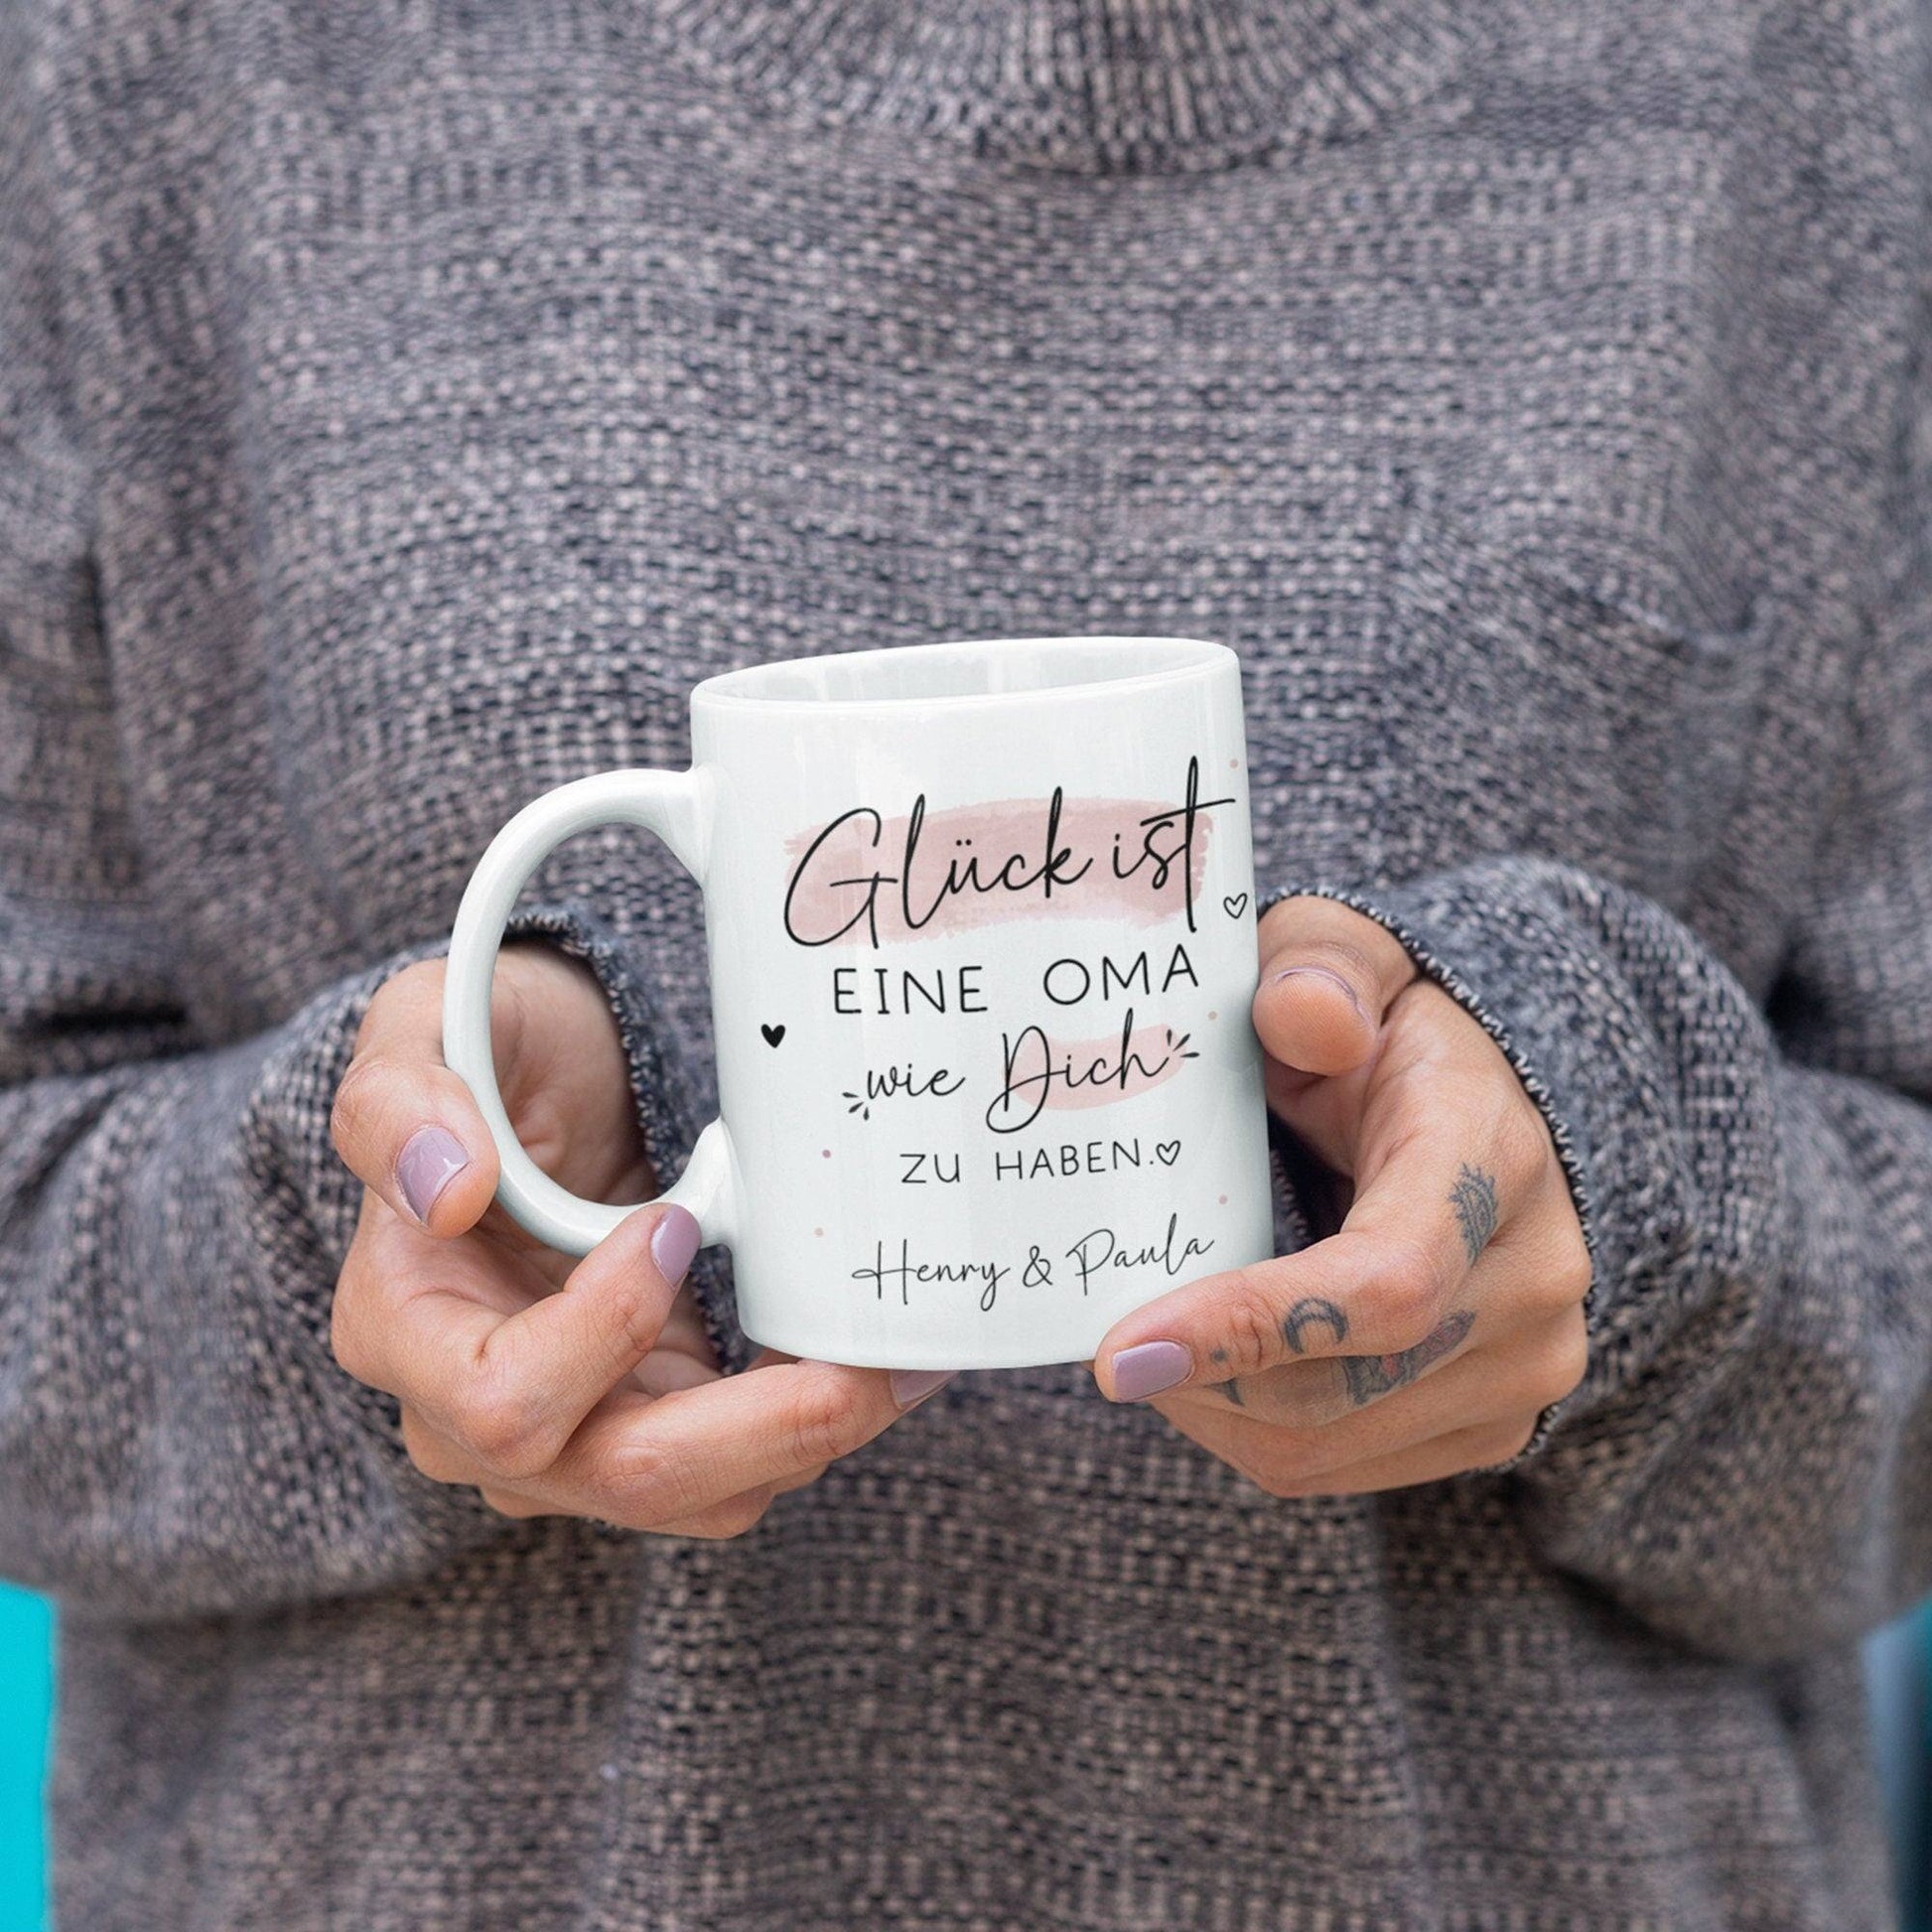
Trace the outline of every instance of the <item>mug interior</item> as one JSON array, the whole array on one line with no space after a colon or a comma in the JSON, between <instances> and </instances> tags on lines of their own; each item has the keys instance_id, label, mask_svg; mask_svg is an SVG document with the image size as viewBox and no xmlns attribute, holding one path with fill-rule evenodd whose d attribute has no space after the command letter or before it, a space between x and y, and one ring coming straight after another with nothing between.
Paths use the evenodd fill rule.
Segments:
<instances>
[{"instance_id":1,"label":"mug interior","mask_svg":"<svg viewBox=\"0 0 1932 1932\"><path fill-rule=\"evenodd\" d=\"M706 679L695 688L692 699L728 703L861 706L1002 699L1188 677L1231 657L1225 646L1204 640L1146 636L1061 636L1030 639L987 639L853 651L750 666Z\"/></svg>"}]
</instances>

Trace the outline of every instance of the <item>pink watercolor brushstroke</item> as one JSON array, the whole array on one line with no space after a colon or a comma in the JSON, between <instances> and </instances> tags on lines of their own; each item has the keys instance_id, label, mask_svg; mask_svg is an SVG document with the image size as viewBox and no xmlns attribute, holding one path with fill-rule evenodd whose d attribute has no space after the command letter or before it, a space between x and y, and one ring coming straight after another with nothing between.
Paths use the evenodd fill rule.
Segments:
<instances>
[{"instance_id":1,"label":"pink watercolor brushstroke","mask_svg":"<svg viewBox=\"0 0 1932 1932\"><path fill-rule=\"evenodd\" d=\"M910 816L886 819L877 832L870 816L850 816L819 844L802 879L797 869L826 827L812 827L786 839L794 880L787 903L788 928L805 943L860 944L885 943L959 932L1008 921L1059 916L1109 915L1150 926L1184 911L1183 870L1172 862L1157 889L1158 860L1141 856L1151 831L1141 821L1172 813L1171 822L1151 829L1160 854L1178 854L1182 809L1158 800L1086 800L1063 803L1052 845L1068 854L1048 892L1042 880L1022 891L966 886L941 897L950 868L974 861L981 886L1008 871L1025 878L1038 874L1045 862L1048 798L965 805L925 814L921 824L908 893L917 926L906 922L898 878ZM1211 811L1197 810L1191 865L1193 897L1198 904L1211 833ZM1116 834L1121 867L1138 867L1125 879L1115 874ZM866 915L867 898L876 894L871 920ZM1065 878L1084 864L1087 868L1076 881Z\"/></svg>"},{"instance_id":2,"label":"pink watercolor brushstroke","mask_svg":"<svg viewBox=\"0 0 1932 1932\"><path fill-rule=\"evenodd\" d=\"M1163 1085L1180 1071L1187 1055L1172 1050L1174 1036L1170 1029L1159 1024L1135 1029L1125 1039L1125 1052L1132 1057L1124 1087L1117 1078L1102 1085L1068 1087L1055 1080L1044 1098L1043 1110L1078 1110L1107 1105ZM1118 1032L1100 1038L1068 1042L1049 1041L1047 1051L1054 1068L1070 1065L1083 1073L1099 1061L1118 1068L1123 1059L1123 1036ZM1039 1057L1030 1054L1015 1061L1014 1080L1023 1080L1041 1071Z\"/></svg>"}]
</instances>

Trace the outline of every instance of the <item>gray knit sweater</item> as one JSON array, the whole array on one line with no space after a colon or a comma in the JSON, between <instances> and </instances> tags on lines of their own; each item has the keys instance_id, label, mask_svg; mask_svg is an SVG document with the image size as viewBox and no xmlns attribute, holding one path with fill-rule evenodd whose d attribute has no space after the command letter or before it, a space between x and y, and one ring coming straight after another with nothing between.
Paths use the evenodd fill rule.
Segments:
<instances>
[{"instance_id":1,"label":"gray knit sweater","mask_svg":"<svg viewBox=\"0 0 1932 1932\"><path fill-rule=\"evenodd\" d=\"M1901 0L5 0L0 73L0 1569L62 1600L56 1893L69 1929L1156 1932L1860 1932L1887 1921L1855 1643L1932 1578L1932 641L1922 569L1920 59ZM407 1463L392 1407L333 1364L328 1310L358 1196L329 1146L329 1103L371 989L444 942L465 878L495 827L537 791L604 766L683 762L691 681L767 654L1077 628L1215 635L1244 654L1261 878L1357 895L1502 1038L1563 1136L1595 1250L1588 1379L1515 1467L1369 1499L1276 1501L1077 1369L969 1375L734 1543L662 1540L562 1518L513 1525ZM615 832L574 841L532 884L529 918L593 961L627 1022L640 1111L668 1169L708 1111L708 1020L695 893L660 849ZM722 1265L700 1283L727 1358L744 1362Z\"/></svg>"}]
</instances>

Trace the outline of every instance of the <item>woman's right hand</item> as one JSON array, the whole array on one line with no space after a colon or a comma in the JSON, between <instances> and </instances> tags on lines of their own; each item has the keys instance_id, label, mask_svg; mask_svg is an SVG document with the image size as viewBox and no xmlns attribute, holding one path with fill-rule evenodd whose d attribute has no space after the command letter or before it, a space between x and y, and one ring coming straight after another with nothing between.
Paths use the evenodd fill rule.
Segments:
<instances>
[{"instance_id":1,"label":"woman's right hand","mask_svg":"<svg viewBox=\"0 0 1932 1932\"><path fill-rule=\"evenodd\" d=\"M336 1098L332 1132L341 1157L366 1187L356 1230L336 1290L331 1342L344 1369L400 1400L404 1445L416 1465L437 1481L474 1485L504 1516L579 1515L638 1530L710 1537L738 1535L759 1521L773 1496L813 1480L830 1461L862 1446L947 1378L941 1374L846 1368L763 1351L744 1374L722 1375L684 1277L699 1241L697 1222L680 1206L641 1207L581 1261L542 1247L494 1202L498 1161L481 1112L440 1051L444 960L405 967L376 991ZM503 1103L532 1159L562 1183L595 1199L645 1200L655 1189L613 1011L591 968L539 938L504 943L492 983L492 1042Z\"/></svg>"}]
</instances>

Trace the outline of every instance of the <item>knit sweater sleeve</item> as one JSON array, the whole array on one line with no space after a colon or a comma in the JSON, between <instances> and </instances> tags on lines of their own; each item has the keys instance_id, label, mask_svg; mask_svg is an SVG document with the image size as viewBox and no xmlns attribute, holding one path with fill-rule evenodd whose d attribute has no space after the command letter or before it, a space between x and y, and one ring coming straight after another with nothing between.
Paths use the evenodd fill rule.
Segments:
<instances>
[{"instance_id":1,"label":"knit sweater sleeve","mask_svg":"<svg viewBox=\"0 0 1932 1932\"><path fill-rule=\"evenodd\" d=\"M334 1287L352 1233L360 1192L330 1144L331 1102L370 996L399 967L443 952L443 938L404 947L322 992L276 1029L234 1044L148 1051L171 1027L161 966L128 912L33 901L8 879L0 893L0 1575L57 1595L68 1610L125 1620L268 1608L409 1581L513 1528L473 1491L423 1478L403 1452L396 1403L345 1375L328 1340ZM571 903L522 909L509 930L543 933L594 966L621 1014L641 984L595 915ZM10 747L11 711L0 698L0 751Z\"/></svg>"},{"instance_id":2,"label":"knit sweater sleeve","mask_svg":"<svg viewBox=\"0 0 1932 1932\"><path fill-rule=\"evenodd\" d=\"M1762 1009L1708 947L1662 906L1573 865L1513 854L1487 857L1392 888L1319 887L1379 919L1499 1040L1553 1127L1593 1255L1587 1375L1550 1414L1511 1470L1525 1520L1552 1563L1601 1587L1664 1631L1714 1653L1756 1660L1785 1658L1871 1628L1932 1584L1932 610L1922 593L1902 597L1881 619L1858 679L1837 816L1821 838L1813 887L1798 884L1787 969Z\"/></svg>"},{"instance_id":3,"label":"knit sweater sleeve","mask_svg":"<svg viewBox=\"0 0 1932 1932\"><path fill-rule=\"evenodd\" d=\"M255 1038L215 1042L199 1035L144 875L119 769L109 662L89 570L90 467L64 380L61 286L49 154L25 94L32 63L15 12L0 8L0 1574L57 1594L70 1613L136 1618L260 1608L406 1580L513 1527L466 1490L421 1477L402 1450L395 1405L342 1373L328 1343L332 1294L361 1196L331 1146L332 1099L370 996L393 972L446 946L437 935L371 960ZM649 997L610 931L580 905L526 905L510 930L545 933L597 969L618 1011L654 1148L689 1136L655 1107Z\"/></svg>"}]
</instances>

